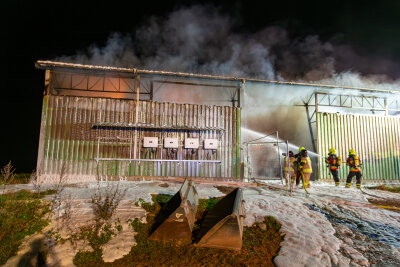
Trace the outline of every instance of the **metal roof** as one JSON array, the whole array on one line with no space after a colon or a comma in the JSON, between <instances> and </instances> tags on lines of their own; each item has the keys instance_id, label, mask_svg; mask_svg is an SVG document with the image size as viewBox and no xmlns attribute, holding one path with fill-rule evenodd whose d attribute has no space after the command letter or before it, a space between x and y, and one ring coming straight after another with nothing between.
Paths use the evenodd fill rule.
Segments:
<instances>
[{"instance_id":1,"label":"metal roof","mask_svg":"<svg viewBox=\"0 0 400 267\"><path fill-rule=\"evenodd\" d=\"M128 68L105 66L80 64L72 63L39 60L35 64L36 68L40 69L59 70L75 70L101 72L127 73L131 73L134 75L145 75L166 76L186 78L204 79L222 81L231 81L261 83L302 86L312 87L327 88L348 89L369 92L375 92L396 94L400 94L400 91L359 87L343 86L322 84L304 83L300 82L278 81L267 80L250 78L238 77L222 76L199 74L179 72L148 70L133 68Z\"/></svg>"}]
</instances>

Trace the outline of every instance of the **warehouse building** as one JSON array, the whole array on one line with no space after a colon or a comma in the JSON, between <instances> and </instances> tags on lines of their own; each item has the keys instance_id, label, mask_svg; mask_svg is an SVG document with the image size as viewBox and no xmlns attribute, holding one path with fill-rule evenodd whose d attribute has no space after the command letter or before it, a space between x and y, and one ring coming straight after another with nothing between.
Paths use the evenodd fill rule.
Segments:
<instances>
[{"instance_id":1,"label":"warehouse building","mask_svg":"<svg viewBox=\"0 0 400 267\"><path fill-rule=\"evenodd\" d=\"M51 182L64 170L71 182L92 181L99 179L123 179L132 180L160 177L197 177L207 179L221 179L248 180L252 178L280 179L281 153L305 145L310 152L315 165L314 179L326 180L330 178L324 160L330 147L335 147L342 158L346 157L348 149L354 148L361 157L365 181L400 180L400 91L392 90L258 80L254 79L135 69L86 65L46 61L36 61L36 68L45 70L45 85L37 165L38 175L45 181ZM342 167L341 178L345 177L348 168Z\"/></svg>"}]
</instances>

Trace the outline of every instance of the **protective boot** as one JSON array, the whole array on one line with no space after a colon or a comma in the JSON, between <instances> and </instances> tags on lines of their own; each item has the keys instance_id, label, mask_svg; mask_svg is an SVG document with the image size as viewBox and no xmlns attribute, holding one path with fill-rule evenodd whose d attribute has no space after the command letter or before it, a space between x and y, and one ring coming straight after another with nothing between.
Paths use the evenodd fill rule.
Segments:
<instances>
[{"instance_id":1,"label":"protective boot","mask_svg":"<svg viewBox=\"0 0 400 267\"><path fill-rule=\"evenodd\" d=\"M345 188L350 188L351 187L351 183L346 183Z\"/></svg>"},{"instance_id":2,"label":"protective boot","mask_svg":"<svg viewBox=\"0 0 400 267\"><path fill-rule=\"evenodd\" d=\"M361 184L359 183L357 183L356 186L359 190L361 186Z\"/></svg>"},{"instance_id":3,"label":"protective boot","mask_svg":"<svg viewBox=\"0 0 400 267\"><path fill-rule=\"evenodd\" d=\"M335 186L339 186L340 184L340 182L335 182Z\"/></svg>"}]
</instances>

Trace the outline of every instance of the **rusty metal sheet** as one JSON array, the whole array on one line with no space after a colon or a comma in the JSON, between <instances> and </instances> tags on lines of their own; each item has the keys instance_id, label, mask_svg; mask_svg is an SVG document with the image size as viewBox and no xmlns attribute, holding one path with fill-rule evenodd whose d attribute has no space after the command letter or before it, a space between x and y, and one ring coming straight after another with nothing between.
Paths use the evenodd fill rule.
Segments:
<instances>
[{"instance_id":1,"label":"rusty metal sheet","mask_svg":"<svg viewBox=\"0 0 400 267\"><path fill-rule=\"evenodd\" d=\"M167 204L166 203L157 215L150 231L149 238L153 240L157 240L165 242L173 241L191 243L192 239L192 232L195 221L195 218L199 197L192 180L186 179L179 190Z\"/></svg>"},{"instance_id":2,"label":"rusty metal sheet","mask_svg":"<svg viewBox=\"0 0 400 267\"><path fill-rule=\"evenodd\" d=\"M335 114L333 113L317 113L318 141L318 153L320 156L318 163L319 175L319 179L332 179L328 169L323 159L328 155L329 148L333 147L337 149L337 153L342 157L342 166L339 170L339 176L342 181L346 179L349 169L345 163L349 149L355 149L362 162L363 179L373 181L387 181L400 179L400 118L392 116L371 115Z\"/></svg>"},{"instance_id":3,"label":"rusty metal sheet","mask_svg":"<svg viewBox=\"0 0 400 267\"><path fill-rule=\"evenodd\" d=\"M240 250L242 246L243 226L244 211L242 189L237 188L218 202L214 208L208 212L200 227L197 246L214 248L218 248Z\"/></svg>"}]
</instances>

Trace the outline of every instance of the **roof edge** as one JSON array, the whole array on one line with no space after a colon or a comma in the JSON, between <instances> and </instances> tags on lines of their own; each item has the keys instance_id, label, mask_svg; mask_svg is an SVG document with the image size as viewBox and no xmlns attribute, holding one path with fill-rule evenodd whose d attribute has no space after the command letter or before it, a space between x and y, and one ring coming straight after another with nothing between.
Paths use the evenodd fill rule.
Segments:
<instances>
[{"instance_id":1,"label":"roof edge","mask_svg":"<svg viewBox=\"0 0 400 267\"><path fill-rule=\"evenodd\" d=\"M54 70L59 68L99 71L107 71L123 73L131 73L136 74L151 75L172 76L186 78L208 79L226 81L236 81L244 83L246 82L263 83L286 85L304 86L311 87L329 88L346 89L370 92L375 92L396 94L400 94L400 91L392 90L379 89L360 87L342 86L322 84L304 83L300 82L278 81L268 80L249 78L225 76L210 75L189 73L182 72L160 71L131 68L114 67L108 66L92 65L71 63L51 61L41 60L35 61L35 67L38 69L46 69Z\"/></svg>"}]
</instances>

